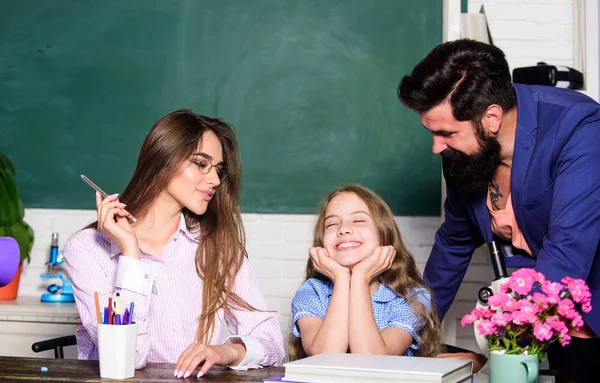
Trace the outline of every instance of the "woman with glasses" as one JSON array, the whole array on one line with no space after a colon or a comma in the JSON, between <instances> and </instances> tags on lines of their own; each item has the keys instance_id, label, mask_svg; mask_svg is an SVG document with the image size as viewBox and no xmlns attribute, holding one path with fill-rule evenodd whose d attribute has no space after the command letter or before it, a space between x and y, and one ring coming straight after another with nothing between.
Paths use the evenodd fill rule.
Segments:
<instances>
[{"instance_id":1,"label":"woman with glasses","mask_svg":"<svg viewBox=\"0 0 600 383\"><path fill-rule=\"evenodd\" d=\"M122 195L112 195L103 199L96 194L97 221L70 238L63 251L82 323L76 332L79 359L98 359L97 332L98 317L94 295L98 291L101 315L110 295L118 293L123 315L126 308L134 307L131 320L137 324L136 368L143 368L147 362L176 363L174 376L187 378L200 365L199 377L215 364L242 369L280 364L284 356L281 332L275 313L267 312L267 305L261 293L245 252L245 239L239 204L241 173L240 157L234 132L229 125L220 120L195 114L188 110L178 110L164 117L156 123L144 141L134 174ZM225 324L233 335L225 339ZM103 322L115 320L111 316Z\"/></svg>"}]
</instances>

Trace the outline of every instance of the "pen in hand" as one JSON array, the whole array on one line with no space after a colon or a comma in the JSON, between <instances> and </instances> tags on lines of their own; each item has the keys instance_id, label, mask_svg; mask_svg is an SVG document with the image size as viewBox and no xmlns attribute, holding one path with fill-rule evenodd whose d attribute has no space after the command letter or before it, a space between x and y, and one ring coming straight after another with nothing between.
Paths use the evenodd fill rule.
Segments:
<instances>
[{"instance_id":1,"label":"pen in hand","mask_svg":"<svg viewBox=\"0 0 600 383\"><path fill-rule=\"evenodd\" d=\"M108 195L94 183L88 178L84 175L81 175L82 180L85 182L95 190L101 194L104 198L108 197ZM130 214L130 213L125 210L123 210L127 213L127 217L133 222L135 222L138 220Z\"/></svg>"}]
</instances>

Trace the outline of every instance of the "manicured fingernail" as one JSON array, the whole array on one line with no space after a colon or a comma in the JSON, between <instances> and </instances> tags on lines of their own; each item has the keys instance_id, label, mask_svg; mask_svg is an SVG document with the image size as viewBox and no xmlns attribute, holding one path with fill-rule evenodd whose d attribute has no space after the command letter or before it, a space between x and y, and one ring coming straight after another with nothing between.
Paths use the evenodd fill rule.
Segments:
<instances>
[{"instance_id":1,"label":"manicured fingernail","mask_svg":"<svg viewBox=\"0 0 600 383\"><path fill-rule=\"evenodd\" d=\"M179 370L174 370L174 377L177 377L178 371Z\"/></svg>"},{"instance_id":2,"label":"manicured fingernail","mask_svg":"<svg viewBox=\"0 0 600 383\"><path fill-rule=\"evenodd\" d=\"M184 375L183 374L183 378L187 378L191 375L190 371L186 371Z\"/></svg>"},{"instance_id":3,"label":"manicured fingernail","mask_svg":"<svg viewBox=\"0 0 600 383\"><path fill-rule=\"evenodd\" d=\"M183 376L183 370L179 370L181 371L178 371L178 373L177 377L180 378Z\"/></svg>"},{"instance_id":4,"label":"manicured fingernail","mask_svg":"<svg viewBox=\"0 0 600 383\"><path fill-rule=\"evenodd\" d=\"M200 371L197 376L197 378L201 378L199 377L203 376L203 372L201 371Z\"/></svg>"}]
</instances>

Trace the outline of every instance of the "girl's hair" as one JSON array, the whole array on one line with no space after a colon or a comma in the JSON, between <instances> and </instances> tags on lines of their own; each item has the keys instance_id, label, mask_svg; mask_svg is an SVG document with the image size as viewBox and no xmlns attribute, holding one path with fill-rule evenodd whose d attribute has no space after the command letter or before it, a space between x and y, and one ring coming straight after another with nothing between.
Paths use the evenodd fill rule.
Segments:
<instances>
[{"instance_id":1,"label":"girl's hair","mask_svg":"<svg viewBox=\"0 0 600 383\"><path fill-rule=\"evenodd\" d=\"M401 236L390 209L384 201L375 193L369 189L359 185L350 185L338 188L331 192L322 204L319 211L313 234L313 247L323 247L324 226L327 208L332 199L342 193L352 193L364 201L368 208L379 236L380 245L384 246L393 245L396 252L391 268L380 275L378 280L396 292L398 296L404 298L416 313L423 321L423 326L419 333L421 339L420 348L414 353L418 356L435 356L441 351L441 332L440 325L433 301L431 303L431 312L411 293L415 288L428 289L422 279L413 257L406 248L402 241ZM289 360L296 360L307 356L303 348L301 339L291 334L288 341L288 352ZM306 279L315 278L325 281L331 281L327 277L317 272L309 258L306 268Z\"/></svg>"},{"instance_id":2,"label":"girl's hair","mask_svg":"<svg viewBox=\"0 0 600 383\"><path fill-rule=\"evenodd\" d=\"M228 175L217 188L205 214L199 216L184 208L183 212L188 229L194 233L199 233L199 244L195 258L196 269L199 276L203 279L202 310L197 331L197 340L207 344L213 336L217 311L223 309L235 318L232 310L242 308L250 310L256 310L232 291L235 279L247 254L245 250L245 235L240 210L239 198L241 186L241 163L235 134L228 124L218 119L198 115L189 110L177 110L165 116L156 123L146 137L142 146L135 171L129 183L120 197L120 201L126 204L129 212L139 219L149 214L149 209L154 201L174 177L180 165L195 152L204 132L211 131L216 135L223 147L223 161ZM89 227L98 227L96 222Z\"/></svg>"}]
</instances>

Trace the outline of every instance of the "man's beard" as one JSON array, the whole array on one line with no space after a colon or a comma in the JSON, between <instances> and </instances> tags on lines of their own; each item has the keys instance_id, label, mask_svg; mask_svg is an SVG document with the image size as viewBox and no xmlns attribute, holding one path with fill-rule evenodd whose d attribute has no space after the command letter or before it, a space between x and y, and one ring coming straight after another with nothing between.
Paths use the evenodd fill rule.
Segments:
<instances>
[{"instance_id":1,"label":"man's beard","mask_svg":"<svg viewBox=\"0 0 600 383\"><path fill-rule=\"evenodd\" d=\"M459 192L473 196L481 196L487 192L489 183L493 178L494 173L500 162L501 145L495 137L486 137L482 126L477 126L476 131L477 137L481 148L475 154L467 155L454 149L448 148L441 152L443 172L448 186L459 191Z\"/></svg>"}]
</instances>

